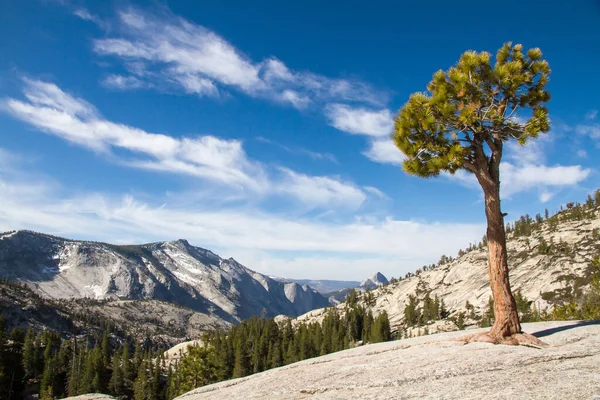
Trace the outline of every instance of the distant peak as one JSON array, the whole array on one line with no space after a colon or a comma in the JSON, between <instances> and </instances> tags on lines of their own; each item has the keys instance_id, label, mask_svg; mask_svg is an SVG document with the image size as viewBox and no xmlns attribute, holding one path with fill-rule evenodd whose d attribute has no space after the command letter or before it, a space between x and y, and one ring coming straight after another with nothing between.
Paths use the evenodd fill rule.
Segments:
<instances>
[{"instance_id":1,"label":"distant peak","mask_svg":"<svg viewBox=\"0 0 600 400\"><path fill-rule=\"evenodd\" d=\"M167 242L165 243L171 243L169 244L177 245L190 246L189 242L185 239L179 239L175 240Z\"/></svg>"},{"instance_id":2,"label":"distant peak","mask_svg":"<svg viewBox=\"0 0 600 400\"><path fill-rule=\"evenodd\" d=\"M378 283L388 283L388 281L386 277L381 273L379 272L375 272L370 279L375 282Z\"/></svg>"},{"instance_id":3,"label":"distant peak","mask_svg":"<svg viewBox=\"0 0 600 400\"><path fill-rule=\"evenodd\" d=\"M381 273L380 272L376 272L370 277L361 282L360 287L366 289L372 289L378 287L378 286L387 285L389 282L385 276Z\"/></svg>"}]
</instances>

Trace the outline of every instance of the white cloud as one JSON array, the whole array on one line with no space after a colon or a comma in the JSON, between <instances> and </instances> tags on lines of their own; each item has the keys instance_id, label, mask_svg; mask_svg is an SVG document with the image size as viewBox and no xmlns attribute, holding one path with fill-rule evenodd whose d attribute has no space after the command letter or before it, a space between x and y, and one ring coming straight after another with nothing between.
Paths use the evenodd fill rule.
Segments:
<instances>
[{"instance_id":1,"label":"white cloud","mask_svg":"<svg viewBox=\"0 0 600 400\"><path fill-rule=\"evenodd\" d=\"M254 97L261 97L288 103L297 108L304 108L314 101L357 101L373 104L381 104L387 96L356 80L330 78L309 72L291 70L281 61L273 57L258 62L254 61L213 31L166 12L161 15L147 13L135 8L130 8L119 13L119 19L121 36L94 40L94 49L98 54L120 58L132 74L141 79L147 76L157 89L166 84L174 84L189 93L212 95L221 87L235 89ZM143 69L144 75L138 74ZM199 87L203 90L193 90Z\"/></svg>"},{"instance_id":2,"label":"white cloud","mask_svg":"<svg viewBox=\"0 0 600 400\"><path fill-rule=\"evenodd\" d=\"M501 170L502 194L507 197L519 192L528 190L534 188L545 189L551 187L555 188L575 185L585 180L590 175L591 171L579 165L571 166L551 166L526 164L517 166L507 163L501 163Z\"/></svg>"},{"instance_id":3,"label":"white cloud","mask_svg":"<svg viewBox=\"0 0 600 400\"><path fill-rule=\"evenodd\" d=\"M330 153L318 152L310 150L305 149L300 147L295 147L293 148L274 141L261 136L259 136L254 139L259 142L269 144L275 146L284 150L292 154L296 154L305 155L314 160L323 160L331 162L336 164L340 164L334 155Z\"/></svg>"},{"instance_id":4,"label":"white cloud","mask_svg":"<svg viewBox=\"0 0 600 400\"><path fill-rule=\"evenodd\" d=\"M284 102L288 102L292 104L295 108L301 109L306 108L311 102L309 97L302 95L297 92L293 90L286 89L282 92L280 97Z\"/></svg>"},{"instance_id":5,"label":"white cloud","mask_svg":"<svg viewBox=\"0 0 600 400\"><path fill-rule=\"evenodd\" d=\"M321 222L257 211L220 208L216 211L200 201L192 206L175 193L164 199L152 195L153 203L143 202L130 195L113 196L100 193L69 194L59 187L46 185L45 180L33 177L12 179L0 171L0 231L15 229L30 229L69 237L121 243L138 243L186 238L193 244L217 251L224 257L232 256L254 269L275 275L317 278L360 279L376 270L382 270L386 275L397 276L426 263L434 262L442 254L453 254L464 245L481 237L483 226L478 224L433 223L390 219L358 218L353 221L339 222Z\"/></svg>"},{"instance_id":6,"label":"white cloud","mask_svg":"<svg viewBox=\"0 0 600 400\"><path fill-rule=\"evenodd\" d=\"M304 149L298 149L299 153L305 154L309 157L315 160L325 160L331 162L335 164L339 164L336 157L333 154L329 153L317 152Z\"/></svg>"},{"instance_id":7,"label":"white cloud","mask_svg":"<svg viewBox=\"0 0 600 400\"><path fill-rule=\"evenodd\" d=\"M389 197L383 192L377 188L372 186L363 186L363 189L368 192L373 194L378 197L384 199L388 199Z\"/></svg>"},{"instance_id":8,"label":"white cloud","mask_svg":"<svg viewBox=\"0 0 600 400\"><path fill-rule=\"evenodd\" d=\"M508 198L517 193L529 191L535 189L540 193L540 202L547 202L558 190L567 186L577 185L587 179L592 171L579 165L567 166L557 165L551 166L545 165L548 149L553 143L552 138L543 136L523 146L510 142L505 145L505 159L500 166L501 194L503 198ZM454 175L446 174L445 176L466 186L481 190L474 175L465 170L459 170Z\"/></svg>"},{"instance_id":9,"label":"white cloud","mask_svg":"<svg viewBox=\"0 0 600 400\"><path fill-rule=\"evenodd\" d=\"M25 96L30 101L26 102L8 98L0 105L10 114L44 131L71 142L99 152L110 153L114 147L131 151L131 158L123 162L141 168L188 174L229 185L260 191L265 190L266 180L262 165L248 159L239 140L225 140L211 136L177 139L163 134L149 133L140 129L106 120L88 103L64 92L54 84L31 80L25 80Z\"/></svg>"},{"instance_id":10,"label":"white cloud","mask_svg":"<svg viewBox=\"0 0 600 400\"><path fill-rule=\"evenodd\" d=\"M542 193L540 195L540 201L543 203L545 203L549 201L554 195L554 193L551 193L547 191L542 191Z\"/></svg>"},{"instance_id":11,"label":"white cloud","mask_svg":"<svg viewBox=\"0 0 600 400\"><path fill-rule=\"evenodd\" d=\"M379 139L371 140L369 149L363 152L366 157L375 162L396 165L401 165L406 158L404 154L398 149L390 138L386 138L384 139Z\"/></svg>"},{"instance_id":12,"label":"white cloud","mask_svg":"<svg viewBox=\"0 0 600 400\"><path fill-rule=\"evenodd\" d=\"M95 19L94 17L87 9L83 8L77 8L77 9L73 11L73 14L84 20L87 20L92 21Z\"/></svg>"},{"instance_id":13,"label":"white cloud","mask_svg":"<svg viewBox=\"0 0 600 400\"><path fill-rule=\"evenodd\" d=\"M351 182L343 182L335 177L305 175L285 168L280 168L275 176L271 176L265 166L247 156L240 140L226 140L213 136L186 137L176 138L162 134L152 133L130 126L113 122L106 119L90 104L63 91L54 84L26 79L24 91L27 102L9 98L0 103L1 109L43 131L97 152L108 155L123 165L149 170L189 175L201 178L202 180L220 184L232 190L253 193L248 196L254 199L261 196L291 196L308 208L357 209L365 200L368 195ZM299 149L298 153L307 153L310 157L335 160L331 155ZM127 156L117 156L113 154L115 149L127 150Z\"/></svg>"},{"instance_id":14,"label":"white cloud","mask_svg":"<svg viewBox=\"0 0 600 400\"><path fill-rule=\"evenodd\" d=\"M324 176L310 176L298 173L281 167L281 171L285 176L279 190L283 193L289 194L293 197L299 200L302 204L315 207L322 207L326 205L332 207L340 206L352 209L356 209L360 207L366 199L366 194L359 188L352 183L348 182L343 182L336 178Z\"/></svg>"},{"instance_id":15,"label":"white cloud","mask_svg":"<svg viewBox=\"0 0 600 400\"><path fill-rule=\"evenodd\" d=\"M391 112L385 109L375 111L363 108L355 108L342 104L331 104L326 107L326 115L331 125L339 130L353 134L357 134L381 137L390 135L393 128L393 118Z\"/></svg>"},{"instance_id":16,"label":"white cloud","mask_svg":"<svg viewBox=\"0 0 600 400\"><path fill-rule=\"evenodd\" d=\"M580 124L575 127L575 131L579 134L584 135L586 135L593 139L600 139L600 124L598 123L596 124Z\"/></svg>"},{"instance_id":17,"label":"white cloud","mask_svg":"<svg viewBox=\"0 0 600 400\"><path fill-rule=\"evenodd\" d=\"M386 164L401 165L405 159L404 155L395 145L390 138L393 128L393 114L387 109L373 110L361 107L353 107L343 104L330 104L325 108L325 113L330 125L341 131L349 133L369 136L369 148L361 153L373 162Z\"/></svg>"},{"instance_id":18,"label":"white cloud","mask_svg":"<svg viewBox=\"0 0 600 400\"><path fill-rule=\"evenodd\" d=\"M115 74L111 74L102 79L102 84L106 87L119 90L126 90L143 88L148 87L149 83L143 81L133 76L126 76Z\"/></svg>"},{"instance_id":19,"label":"white cloud","mask_svg":"<svg viewBox=\"0 0 600 400\"><path fill-rule=\"evenodd\" d=\"M78 7L73 10L73 14L83 20L92 22L101 28L105 30L109 29L109 24L96 15L91 14L88 10L82 7Z\"/></svg>"},{"instance_id":20,"label":"white cloud","mask_svg":"<svg viewBox=\"0 0 600 400\"><path fill-rule=\"evenodd\" d=\"M173 79L179 83L187 94L196 94L202 96L218 96L218 89L212 81L208 79L202 78L196 75L192 74L181 73L173 75Z\"/></svg>"}]
</instances>

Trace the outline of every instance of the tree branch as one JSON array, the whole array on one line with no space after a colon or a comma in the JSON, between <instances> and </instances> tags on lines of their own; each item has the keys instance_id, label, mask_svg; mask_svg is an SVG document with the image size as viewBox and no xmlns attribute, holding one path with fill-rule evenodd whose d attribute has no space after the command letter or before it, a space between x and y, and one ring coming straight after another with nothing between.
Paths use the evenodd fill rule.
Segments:
<instances>
[{"instance_id":1,"label":"tree branch","mask_svg":"<svg viewBox=\"0 0 600 400\"><path fill-rule=\"evenodd\" d=\"M466 161L464 161L463 164L464 167L470 171L474 173L478 172L475 166L475 165L470 162Z\"/></svg>"}]
</instances>

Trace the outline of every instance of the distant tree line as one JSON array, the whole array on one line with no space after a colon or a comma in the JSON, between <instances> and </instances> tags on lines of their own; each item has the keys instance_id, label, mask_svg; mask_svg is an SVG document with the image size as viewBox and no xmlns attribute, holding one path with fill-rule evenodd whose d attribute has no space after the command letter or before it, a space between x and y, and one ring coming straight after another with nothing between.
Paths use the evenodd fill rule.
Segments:
<instances>
[{"instance_id":1,"label":"distant tree line","mask_svg":"<svg viewBox=\"0 0 600 400\"><path fill-rule=\"evenodd\" d=\"M209 333L202 339L203 345L193 347L175 364L168 368L170 397L176 396L202 385L245 376L310 358L354 347L361 343L374 343L392 340L392 335L389 319L385 311L374 317L371 311L358 304L356 291L351 291L347 298L346 307L341 314L336 308L329 308L321 322L300 323L293 327L290 319L280 324L271 319L255 317L245 321L227 331Z\"/></svg>"}]
</instances>

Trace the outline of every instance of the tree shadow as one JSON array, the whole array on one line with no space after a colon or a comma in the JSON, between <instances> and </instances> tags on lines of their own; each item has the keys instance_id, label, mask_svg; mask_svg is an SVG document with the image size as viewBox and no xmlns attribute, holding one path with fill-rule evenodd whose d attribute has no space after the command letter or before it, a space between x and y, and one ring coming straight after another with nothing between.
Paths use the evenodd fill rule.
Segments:
<instances>
[{"instance_id":1,"label":"tree shadow","mask_svg":"<svg viewBox=\"0 0 600 400\"><path fill-rule=\"evenodd\" d=\"M533 336L539 338L551 335L560 332L567 330L572 329L579 327L593 325L600 325L600 320L590 320L588 321L577 321L572 324L551 328L532 333Z\"/></svg>"}]
</instances>

